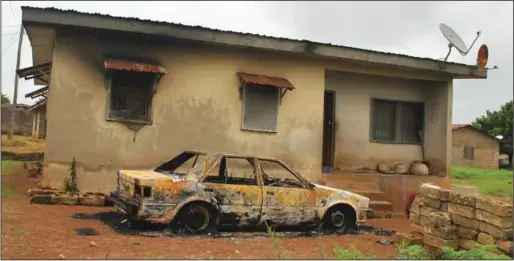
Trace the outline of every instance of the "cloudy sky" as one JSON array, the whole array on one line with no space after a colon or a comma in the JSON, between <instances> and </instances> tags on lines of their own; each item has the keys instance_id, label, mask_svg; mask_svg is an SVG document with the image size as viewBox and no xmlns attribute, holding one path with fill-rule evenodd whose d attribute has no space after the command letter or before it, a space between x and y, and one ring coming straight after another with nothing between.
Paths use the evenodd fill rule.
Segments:
<instances>
[{"instance_id":1,"label":"cloudy sky","mask_svg":"<svg viewBox=\"0 0 514 261\"><path fill-rule=\"evenodd\" d=\"M198 1L182 2L89 2L59 2L55 1L41 2L18 1L14 2L2 1L2 92L12 98L16 63L16 55L21 19L21 6L50 7L108 14L115 16L132 17L202 26L239 32L257 33L266 35L308 40L438 59L444 57L447 52L447 42L438 29L439 23L445 23L451 26L469 46L479 30L483 32L468 56L463 57L454 50L449 60L469 64L476 64L476 51L481 44L486 43L489 48L489 66L497 65L500 69L489 71L488 80L456 80L454 84L453 123L469 123L488 110L495 110L513 97L513 2L497 2L306 2L202 2ZM19 103L33 104L32 100L25 98L25 94L35 89L32 81L20 80ZM24 36L21 59L21 67L32 66L29 38Z\"/></svg>"}]
</instances>

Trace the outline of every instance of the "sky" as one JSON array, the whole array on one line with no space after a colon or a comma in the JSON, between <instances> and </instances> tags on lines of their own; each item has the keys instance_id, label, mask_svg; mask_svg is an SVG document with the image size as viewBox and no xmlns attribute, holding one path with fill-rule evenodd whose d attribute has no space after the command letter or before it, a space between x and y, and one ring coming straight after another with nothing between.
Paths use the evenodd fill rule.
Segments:
<instances>
[{"instance_id":1,"label":"sky","mask_svg":"<svg viewBox=\"0 0 514 261\"><path fill-rule=\"evenodd\" d=\"M486 110L498 110L503 103L513 99L513 1L491 2L467 2L425 1L379 2L361 1L357 2L319 1L242 2L160 1L133 2L85 1L66 2L50 1L33 2L29 1L1 1L2 33L2 91L12 99L13 95L18 43L21 19L21 6L50 7L125 17L132 17L201 26L218 29L313 41L437 59L444 58L448 50L448 43L439 30L439 24L444 23L453 28L469 47L475 38L477 30L483 32L467 56L462 57L454 48L450 56L449 61L474 65L476 61L476 53L481 44L487 44L489 49L488 67L498 66L498 70L489 70L487 80L454 80L453 123L470 123L477 117L485 114ZM32 80L27 81L20 79L19 86L18 103L33 104L34 100L24 97L25 94L36 89ZM25 34L22 47L20 68L32 66L30 42Z\"/></svg>"}]
</instances>

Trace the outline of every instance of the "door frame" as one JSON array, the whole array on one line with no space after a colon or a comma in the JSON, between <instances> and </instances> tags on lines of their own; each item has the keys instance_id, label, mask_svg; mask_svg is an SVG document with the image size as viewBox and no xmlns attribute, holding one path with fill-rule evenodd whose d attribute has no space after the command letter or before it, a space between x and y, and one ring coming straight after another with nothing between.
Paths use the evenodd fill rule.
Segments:
<instances>
[{"instance_id":1,"label":"door frame","mask_svg":"<svg viewBox=\"0 0 514 261\"><path fill-rule=\"evenodd\" d=\"M335 124L336 102L336 91L332 90L324 90L324 99L323 106L325 109L325 96L327 93L331 95L332 95L332 105L332 123L330 133L331 133L330 142L330 149L329 162L330 162L329 166L324 166L324 157L328 156L323 154L324 153L325 125L325 110L323 110L323 122L322 143L322 167L328 167L332 168L334 167L334 163L335 141Z\"/></svg>"}]
</instances>

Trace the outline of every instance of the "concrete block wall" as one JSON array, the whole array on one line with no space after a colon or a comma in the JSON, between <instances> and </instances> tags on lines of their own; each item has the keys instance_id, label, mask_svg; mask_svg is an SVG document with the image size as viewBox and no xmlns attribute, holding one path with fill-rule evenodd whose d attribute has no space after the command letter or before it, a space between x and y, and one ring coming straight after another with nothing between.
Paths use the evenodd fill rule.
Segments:
<instances>
[{"instance_id":1,"label":"concrete block wall","mask_svg":"<svg viewBox=\"0 0 514 261\"><path fill-rule=\"evenodd\" d=\"M420 193L414 200L410 210L411 213L409 218L413 225L416 231L423 235L423 244L428 247L441 250L444 245L456 249L469 249L474 248L477 243L488 245L497 245L499 250L507 254L512 255L513 248L513 224L512 213L513 209L512 204L483 196L475 195L468 195L454 191L421 185L420 189Z\"/></svg>"}]
</instances>

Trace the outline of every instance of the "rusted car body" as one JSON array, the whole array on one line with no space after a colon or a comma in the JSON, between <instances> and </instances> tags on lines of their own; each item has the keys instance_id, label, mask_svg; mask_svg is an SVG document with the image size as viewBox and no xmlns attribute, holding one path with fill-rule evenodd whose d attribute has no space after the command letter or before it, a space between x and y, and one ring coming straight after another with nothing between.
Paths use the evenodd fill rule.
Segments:
<instances>
[{"instance_id":1,"label":"rusted car body","mask_svg":"<svg viewBox=\"0 0 514 261\"><path fill-rule=\"evenodd\" d=\"M195 151L186 151L153 170L118 170L118 189L110 194L110 198L114 203L116 208L133 219L165 224L180 223L190 232L204 231L211 227L224 225L251 226L266 224L281 225L307 225L320 224L321 220L324 225L340 228L350 227L365 221L369 206L370 199L350 192L311 183L281 161L270 158Z\"/></svg>"}]
</instances>

